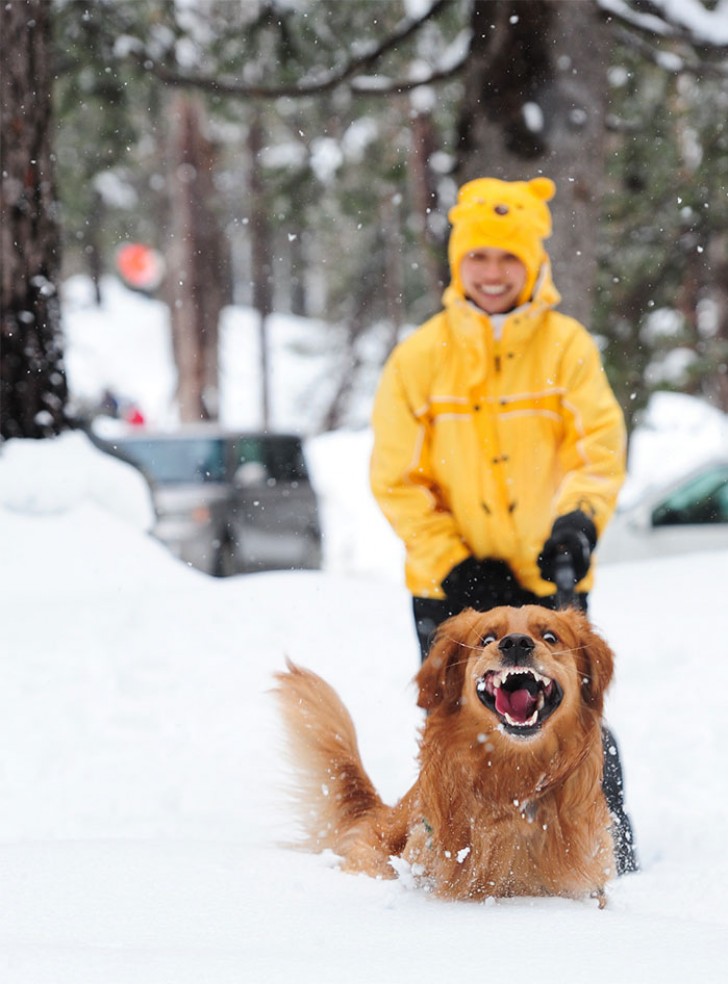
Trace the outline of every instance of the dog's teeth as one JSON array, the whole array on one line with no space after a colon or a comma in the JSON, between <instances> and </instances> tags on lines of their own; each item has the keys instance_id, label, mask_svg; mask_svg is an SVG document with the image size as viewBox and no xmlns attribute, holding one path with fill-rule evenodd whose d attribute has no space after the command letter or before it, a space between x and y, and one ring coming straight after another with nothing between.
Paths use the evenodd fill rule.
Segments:
<instances>
[{"instance_id":1,"label":"dog's teeth","mask_svg":"<svg viewBox=\"0 0 728 984\"><path fill-rule=\"evenodd\" d=\"M517 721L512 718L509 713L505 712L505 719L508 724L515 727L528 727L533 726L537 723L538 717L538 710L535 710L529 719L525 721Z\"/></svg>"},{"instance_id":2,"label":"dog's teeth","mask_svg":"<svg viewBox=\"0 0 728 984\"><path fill-rule=\"evenodd\" d=\"M512 674L525 675L529 675L539 682L546 686L551 682L550 678L529 667L517 667L505 668L498 673L498 678L503 681L507 680Z\"/></svg>"},{"instance_id":3,"label":"dog's teeth","mask_svg":"<svg viewBox=\"0 0 728 984\"><path fill-rule=\"evenodd\" d=\"M544 707L545 701L543 691L540 691L538 695L537 702L537 711L539 711Z\"/></svg>"}]
</instances>

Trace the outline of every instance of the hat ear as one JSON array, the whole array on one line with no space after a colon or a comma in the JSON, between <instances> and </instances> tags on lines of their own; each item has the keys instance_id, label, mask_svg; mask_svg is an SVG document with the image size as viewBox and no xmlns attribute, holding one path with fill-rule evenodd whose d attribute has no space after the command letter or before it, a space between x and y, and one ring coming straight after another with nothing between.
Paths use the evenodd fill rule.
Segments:
<instances>
[{"instance_id":1,"label":"hat ear","mask_svg":"<svg viewBox=\"0 0 728 984\"><path fill-rule=\"evenodd\" d=\"M556 185L552 180L544 176L541 176L530 180L527 184L529 191L537 198L545 202L550 201L554 196L556 192Z\"/></svg>"}]
</instances>

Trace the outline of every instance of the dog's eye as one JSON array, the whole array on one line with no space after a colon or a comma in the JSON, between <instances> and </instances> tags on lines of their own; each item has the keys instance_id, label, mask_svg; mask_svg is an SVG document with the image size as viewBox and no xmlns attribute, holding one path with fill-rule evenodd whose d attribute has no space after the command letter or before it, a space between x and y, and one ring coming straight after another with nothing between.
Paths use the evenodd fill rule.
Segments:
<instances>
[{"instance_id":1,"label":"dog's eye","mask_svg":"<svg viewBox=\"0 0 728 984\"><path fill-rule=\"evenodd\" d=\"M497 640L497 635L493 632L489 632L483 637L482 641L482 645L486 646L493 642Z\"/></svg>"},{"instance_id":2,"label":"dog's eye","mask_svg":"<svg viewBox=\"0 0 728 984\"><path fill-rule=\"evenodd\" d=\"M554 633L549 630L543 633L543 637L544 641L550 644L554 644L558 642L558 638Z\"/></svg>"}]
</instances>

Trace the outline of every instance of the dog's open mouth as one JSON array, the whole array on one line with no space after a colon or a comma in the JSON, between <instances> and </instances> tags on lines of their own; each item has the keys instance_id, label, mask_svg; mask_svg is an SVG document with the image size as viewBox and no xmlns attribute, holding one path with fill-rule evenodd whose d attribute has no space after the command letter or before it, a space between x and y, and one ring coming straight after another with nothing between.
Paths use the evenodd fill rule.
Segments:
<instances>
[{"instance_id":1,"label":"dog's open mouth","mask_svg":"<svg viewBox=\"0 0 728 984\"><path fill-rule=\"evenodd\" d=\"M511 734L525 735L534 733L560 704L563 694L557 682L529 668L516 666L498 671L489 671L477 683L476 689L481 702L501 718L504 730Z\"/></svg>"}]
</instances>

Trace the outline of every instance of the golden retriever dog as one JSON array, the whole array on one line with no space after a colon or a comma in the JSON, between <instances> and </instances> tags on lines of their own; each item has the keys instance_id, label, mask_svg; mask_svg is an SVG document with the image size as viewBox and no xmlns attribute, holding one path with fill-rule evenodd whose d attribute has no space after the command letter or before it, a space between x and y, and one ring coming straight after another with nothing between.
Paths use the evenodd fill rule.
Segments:
<instances>
[{"instance_id":1,"label":"golden retriever dog","mask_svg":"<svg viewBox=\"0 0 728 984\"><path fill-rule=\"evenodd\" d=\"M554 612L537 606L501 607L482 614L470 609L444 623L416 679L420 706L428 711L421 737L418 779L395 806L384 805L362 764L352 719L334 690L316 674L289 663L287 672L276 674L279 699L298 781L296 792L309 850L329 849L341 857L343 870L391 879L404 860L417 880L438 896L454 899L518 896L594 897L605 905L604 884L614 876L615 864L608 809L601 787L603 762L601 720L604 693L613 675L613 652L580 611Z\"/></svg>"}]
</instances>

